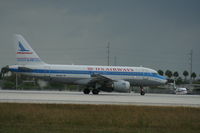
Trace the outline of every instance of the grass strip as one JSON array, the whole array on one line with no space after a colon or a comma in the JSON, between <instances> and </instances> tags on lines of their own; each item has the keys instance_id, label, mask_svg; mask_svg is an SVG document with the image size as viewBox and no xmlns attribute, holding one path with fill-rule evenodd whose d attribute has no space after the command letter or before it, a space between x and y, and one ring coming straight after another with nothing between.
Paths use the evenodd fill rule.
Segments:
<instances>
[{"instance_id":1,"label":"grass strip","mask_svg":"<svg viewBox=\"0 0 200 133\"><path fill-rule=\"evenodd\" d=\"M6 103L0 103L0 133L95 133L138 133L195 133L200 132L200 108L186 107L169 107L147 106L141 106L99 105L83 105L61 104L28 104Z\"/></svg>"}]
</instances>

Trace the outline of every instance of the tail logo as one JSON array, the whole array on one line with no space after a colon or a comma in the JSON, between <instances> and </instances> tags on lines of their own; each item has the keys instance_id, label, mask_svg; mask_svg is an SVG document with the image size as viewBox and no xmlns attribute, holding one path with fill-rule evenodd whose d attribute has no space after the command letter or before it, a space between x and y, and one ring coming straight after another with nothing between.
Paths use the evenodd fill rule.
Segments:
<instances>
[{"instance_id":1,"label":"tail logo","mask_svg":"<svg viewBox=\"0 0 200 133\"><path fill-rule=\"evenodd\" d=\"M23 52L28 51L30 50L25 49L23 45L22 46L21 42L19 42L19 51Z\"/></svg>"},{"instance_id":2,"label":"tail logo","mask_svg":"<svg viewBox=\"0 0 200 133\"><path fill-rule=\"evenodd\" d=\"M19 50L19 52L16 53L18 54L32 54L32 52L28 52L31 50L29 50L24 47L20 41L19 42L19 46L18 44L19 48L18 52Z\"/></svg>"}]
</instances>

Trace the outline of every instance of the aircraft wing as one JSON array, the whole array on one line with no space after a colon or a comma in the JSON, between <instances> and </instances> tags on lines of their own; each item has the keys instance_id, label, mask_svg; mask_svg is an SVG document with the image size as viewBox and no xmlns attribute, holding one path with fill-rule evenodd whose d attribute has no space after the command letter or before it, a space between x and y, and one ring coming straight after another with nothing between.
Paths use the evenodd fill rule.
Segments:
<instances>
[{"instance_id":1,"label":"aircraft wing","mask_svg":"<svg viewBox=\"0 0 200 133\"><path fill-rule=\"evenodd\" d=\"M30 72L33 70L27 67L18 67L18 69L22 71L25 71L28 72L26 71Z\"/></svg>"},{"instance_id":2,"label":"aircraft wing","mask_svg":"<svg viewBox=\"0 0 200 133\"><path fill-rule=\"evenodd\" d=\"M91 76L92 80L91 78L89 85L90 84L98 83L102 85L109 83L114 81L113 80L107 77L100 74L92 74Z\"/></svg>"},{"instance_id":3,"label":"aircraft wing","mask_svg":"<svg viewBox=\"0 0 200 133\"><path fill-rule=\"evenodd\" d=\"M130 83L128 81L122 80L116 80L112 79L100 74L92 74L91 77L91 81L90 79L89 86L90 84L93 88L97 89L101 89L99 90L110 92L116 90L114 91L123 92L129 92L130 90Z\"/></svg>"}]
</instances>

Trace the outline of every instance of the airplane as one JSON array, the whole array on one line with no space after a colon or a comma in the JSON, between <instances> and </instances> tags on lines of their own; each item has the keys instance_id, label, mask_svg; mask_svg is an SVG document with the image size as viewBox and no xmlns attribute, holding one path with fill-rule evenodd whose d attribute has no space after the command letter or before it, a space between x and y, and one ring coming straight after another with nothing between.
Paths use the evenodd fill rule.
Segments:
<instances>
[{"instance_id":1,"label":"airplane","mask_svg":"<svg viewBox=\"0 0 200 133\"><path fill-rule=\"evenodd\" d=\"M156 70L144 67L139 67L117 66L110 66L76 65L65 65L49 64L45 63L31 47L27 41L26 41L22 35L17 34L13 36L15 41L14 41L16 52L16 58L17 64L8 66L9 71L16 73L32 76L37 78L41 78L45 80L64 83L69 84L82 85L86 88L83 91L84 94L89 94L92 90L92 93L97 95L100 91L111 92L122 92L126 93L130 92L130 86L140 86L140 95L146 95L143 87L148 86L157 86L165 84L168 80L163 76L159 75Z\"/></svg>"},{"instance_id":2,"label":"airplane","mask_svg":"<svg viewBox=\"0 0 200 133\"><path fill-rule=\"evenodd\" d=\"M187 88L179 87L178 89L176 86L175 78L174 80L173 87L175 91L174 91L176 95L185 95L189 92L187 92Z\"/></svg>"}]
</instances>

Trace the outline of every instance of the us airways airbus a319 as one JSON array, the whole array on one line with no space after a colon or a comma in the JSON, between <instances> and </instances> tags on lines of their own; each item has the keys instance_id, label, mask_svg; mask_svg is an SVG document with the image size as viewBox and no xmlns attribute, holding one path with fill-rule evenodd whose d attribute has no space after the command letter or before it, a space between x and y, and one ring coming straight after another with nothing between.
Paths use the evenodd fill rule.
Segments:
<instances>
[{"instance_id":1,"label":"us airways airbus a319","mask_svg":"<svg viewBox=\"0 0 200 133\"><path fill-rule=\"evenodd\" d=\"M161 85L166 83L166 78L160 75L154 70L149 68L141 67L104 66L79 65L62 65L48 64L41 60L41 59L37 54L31 47L27 41L20 35L16 34L14 37L14 43L16 51L16 57L17 65L8 66L8 69L13 72L26 75L33 76L37 78L41 78L49 81L62 82L68 84L73 84L86 86L84 90L83 89L84 94L88 94L92 91L93 94L97 94L101 91L110 92L114 91L117 92L130 92L130 86L139 86L141 90L141 95L145 94L143 87L146 86L156 86Z\"/></svg>"}]
</instances>

